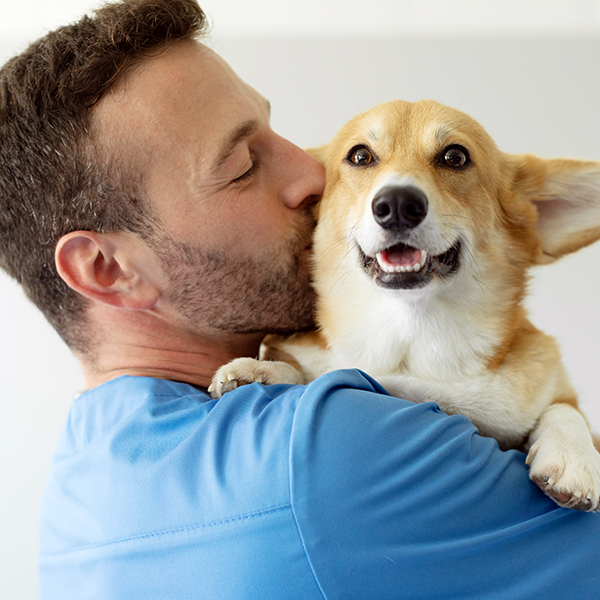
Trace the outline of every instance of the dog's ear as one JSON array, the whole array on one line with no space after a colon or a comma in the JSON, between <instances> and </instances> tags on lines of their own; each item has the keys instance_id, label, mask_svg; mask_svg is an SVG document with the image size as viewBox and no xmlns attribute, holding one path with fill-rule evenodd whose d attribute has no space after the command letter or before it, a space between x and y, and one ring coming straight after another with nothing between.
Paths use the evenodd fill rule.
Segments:
<instances>
[{"instance_id":1,"label":"dog's ear","mask_svg":"<svg viewBox=\"0 0 600 600\"><path fill-rule=\"evenodd\" d=\"M330 144L325 144L315 148L311 148L307 149L307 152L316 159L322 164L325 165L327 158L329 154L329 150Z\"/></svg>"},{"instance_id":2,"label":"dog's ear","mask_svg":"<svg viewBox=\"0 0 600 600\"><path fill-rule=\"evenodd\" d=\"M543 159L530 155L512 156L515 163L514 191L532 203L537 210L537 230L541 243L541 252L538 258L538 264L550 263L564 255L575 251L600 239L600 162L565 159Z\"/></svg>"}]
</instances>

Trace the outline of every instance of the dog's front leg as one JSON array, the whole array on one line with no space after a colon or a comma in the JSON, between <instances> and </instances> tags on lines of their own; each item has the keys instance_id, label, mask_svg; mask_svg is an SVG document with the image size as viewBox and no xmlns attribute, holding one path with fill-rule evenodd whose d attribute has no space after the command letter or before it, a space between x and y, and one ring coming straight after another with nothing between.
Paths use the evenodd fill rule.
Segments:
<instances>
[{"instance_id":1,"label":"dog's front leg","mask_svg":"<svg viewBox=\"0 0 600 600\"><path fill-rule=\"evenodd\" d=\"M276 383L297 384L305 383L302 371L292 365L282 361L267 361L244 357L236 359L224 365L216 372L208 389L212 397L217 399L227 392L235 389L240 386L252 383L274 384Z\"/></svg>"},{"instance_id":2,"label":"dog's front leg","mask_svg":"<svg viewBox=\"0 0 600 600\"><path fill-rule=\"evenodd\" d=\"M213 398L220 398L223 394L240 386L256 382L266 384L306 384L327 371L332 370L330 366L331 356L320 333L313 331L286 336L268 335L261 346L259 359L241 357L223 365L215 374L208 390Z\"/></svg>"},{"instance_id":3,"label":"dog's front leg","mask_svg":"<svg viewBox=\"0 0 600 600\"><path fill-rule=\"evenodd\" d=\"M542 414L530 437L531 446L526 460L530 467L530 478L561 506L587 511L596 511L600 509L600 455L596 449L586 420L576 407L566 403L558 402L549 406Z\"/></svg>"}]
</instances>

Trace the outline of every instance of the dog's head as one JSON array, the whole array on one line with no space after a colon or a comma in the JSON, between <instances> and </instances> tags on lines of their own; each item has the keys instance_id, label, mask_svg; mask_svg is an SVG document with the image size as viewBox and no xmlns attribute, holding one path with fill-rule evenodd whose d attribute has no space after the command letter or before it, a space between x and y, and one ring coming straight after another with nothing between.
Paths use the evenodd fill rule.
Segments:
<instances>
[{"instance_id":1,"label":"dog's head","mask_svg":"<svg viewBox=\"0 0 600 600\"><path fill-rule=\"evenodd\" d=\"M394 101L379 106L349 122L328 145L312 151L327 168L327 188L318 210L319 226L316 234L317 278L321 267L330 272L351 261L377 286L393 290L420 290L424 293L449 287L454 280L472 280L494 292L509 287L514 300L522 296L528 266L551 261L600 238L600 168L599 163L557 159L547 161L529 155L519 156L501 153L485 130L469 116L429 100L413 103Z\"/></svg>"}]
</instances>

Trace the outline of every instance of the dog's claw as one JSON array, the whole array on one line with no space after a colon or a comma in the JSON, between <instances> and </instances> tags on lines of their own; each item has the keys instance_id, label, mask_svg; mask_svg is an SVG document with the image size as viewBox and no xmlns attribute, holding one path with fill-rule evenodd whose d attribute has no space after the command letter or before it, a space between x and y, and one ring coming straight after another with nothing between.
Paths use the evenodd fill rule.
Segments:
<instances>
[{"instance_id":1,"label":"dog's claw","mask_svg":"<svg viewBox=\"0 0 600 600\"><path fill-rule=\"evenodd\" d=\"M599 506L595 505L591 493L584 497L581 491L570 492L560 491L553 487L554 483L538 478L531 479L551 498L562 507L576 510L589 512L598 510Z\"/></svg>"},{"instance_id":2,"label":"dog's claw","mask_svg":"<svg viewBox=\"0 0 600 600\"><path fill-rule=\"evenodd\" d=\"M543 446L538 442L532 446L526 462L531 465L530 478L547 495L562 507L580 511L593 512L600 510L600 455L592 448L588 454L584 449L579 450L581 455L577 456L577 450L572 448L570 453L563 453L560 449L547 444Z\"/></svg>"}]
</instances>

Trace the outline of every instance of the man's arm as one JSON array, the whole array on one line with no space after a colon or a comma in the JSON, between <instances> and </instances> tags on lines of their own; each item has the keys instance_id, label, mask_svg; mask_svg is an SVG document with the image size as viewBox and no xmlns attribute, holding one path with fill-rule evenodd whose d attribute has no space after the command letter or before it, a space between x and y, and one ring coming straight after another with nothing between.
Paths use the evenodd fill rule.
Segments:
<instances>
[{"instance_id":1,"label":"man's arm","mask_svg":"<svg viewBox=\"0 0 600 600\"><path fill-rule=\"evenodd\" d=\"M524 454L516 451L501 452L493 439L480 437L471 423L463 416L446 416L433 404L414 404L379 394L379 386L356 370L329 374L306 387L307 401L299 403L292 436L291 473L293 506L301 535L317 579L327 598L469 598L556 598L569 596L594 597L600 593L600 580L597 571L600 560L600 516L558 508L529 481Z\"/></svg>"}]
</instances>

